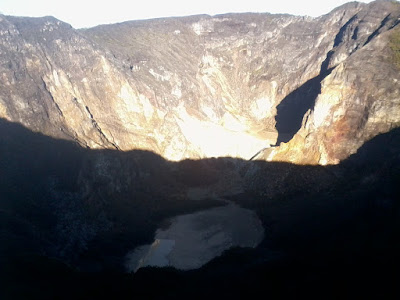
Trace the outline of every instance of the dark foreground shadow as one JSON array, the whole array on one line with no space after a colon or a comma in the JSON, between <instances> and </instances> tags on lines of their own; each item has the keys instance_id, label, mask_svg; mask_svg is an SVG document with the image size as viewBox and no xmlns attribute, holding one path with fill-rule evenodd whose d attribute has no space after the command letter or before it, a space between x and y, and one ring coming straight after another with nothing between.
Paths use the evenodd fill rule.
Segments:
<instances>
[{"instance_id":1,"label":"dark foreground shadow","mask_svg":"<svg viewBox=\"0 0 400 300\"><path fill-rule=\"evenodd\" d=\"M209 159L194 161L170 162L151 152L136 150L126 152L84 149L72 142L53 139L30 131L20 125L0 119L0 299L88 299L134 297L141 299L164 299L218 297L227 297L237 299L252 298L261 293L277 299L291 299L303 296L328 299L363 297L386 299L396 296L399 260L400 209L398 200L400 195L400 130L396 129L367 143L354 155L337 167L301 166L284 163L250 162L231 158ZM257 212L266 230L266 239L257 249L232 249L200 269L186 272L169 269L146 268L133 275L123 273L123 261L125 253L139 245L151 242L157 228L168 225L167 218L224 204L217 200L211 199L196 201L188 200L185 193L189 188L200 187L224 186L228 189L234 187L234 176L240 177L245 189L244 193L231 197L232 201Z\"/></svg>"}]
</instances>

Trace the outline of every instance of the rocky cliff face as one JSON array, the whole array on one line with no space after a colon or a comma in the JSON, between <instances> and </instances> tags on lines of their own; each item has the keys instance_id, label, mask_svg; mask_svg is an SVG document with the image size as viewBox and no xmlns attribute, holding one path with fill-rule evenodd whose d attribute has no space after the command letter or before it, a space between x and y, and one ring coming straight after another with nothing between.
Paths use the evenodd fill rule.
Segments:
<instances>
[{"instance_id":1,"label":"rocky cliff face","mask_svg":"<svg viewBox=\"0 0 400 300\"><path fill-rule=\"evenodd\" d=\"M392 54L388 44L392 33L397 29L400 7L391 1L378 1L370 4L349 3L324 16L316 18L263 14L235 14L216 16L200 16L127 22L113 25L106 25L79 31L62 22L50 17L36 19L0 16L0 73L2 77L0 93L0 117L54 137L75 140L80 144L89 148L138 149L150 150L172 160L218 156L231 156L249 158L260 150L281 142L287 142L262 155L265 159L317 164L336 163L353 153L367 140L378 134L400 125L398 70L390 58Z\"/></svg>"},{"instance_id":2,"label":"rocky cliff face","mask_svg":"<svg viewBox=\"0 0 400 300\"><path fill-rule=\"evenodd\" d=\"M372 3L353 16L346 24L335 39L335 44L328 56L327 67L333 69L331 73L322 80L320 93L316 99L315 106L304 115L301 128L295 135L291 141L276 148L268 156L268 160L280 160L298 163L325 164L336 164L355 152L362 144L378 134L386 132L400 125L400 72L394 60L394 50L391 44L394 36L398 34L399 14L400 4L388 1L381 1Z\"/></svg>"}]
</instances>

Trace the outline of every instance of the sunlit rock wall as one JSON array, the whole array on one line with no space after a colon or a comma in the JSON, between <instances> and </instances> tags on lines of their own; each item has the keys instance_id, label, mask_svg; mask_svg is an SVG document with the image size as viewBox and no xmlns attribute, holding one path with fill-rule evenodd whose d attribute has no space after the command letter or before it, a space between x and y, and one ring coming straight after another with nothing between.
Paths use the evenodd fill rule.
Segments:
<instances>
[{"instance_id":1,"label":"sunlit rock wall","mask_svg":"<svg viewBox=\"0 0 400 300\"><path fill-rule=\"evenodd\" d=\"M124 150L147 149L174 161L189 158L232 156L248 159L262 149L275 145L281 135L294 136L292 140L264 155L264 159L290 161L300 163L336 163L355 151L363 142L377 134L398 126L397 99L397 70L386 60L390 55L387 45L390 31L396 29L399 7L390 1L380 1L372 4L349 3L319 18L264 14L231 14L212 17L206 15L189 17L127 22L113 25L105 25L79 31L54 18L24 18L0 16L0 117L22 124L31 129L54 137L74 140L83 146L91 148L108 148ZM278 106L292 110L304 124L294 122L293 128L281 130L277 123L279 112ZM288 96L297 94L293 103L288 103ZM311 79L314 85L311 92L306 88Z\"/></svg>"}]
</instances>

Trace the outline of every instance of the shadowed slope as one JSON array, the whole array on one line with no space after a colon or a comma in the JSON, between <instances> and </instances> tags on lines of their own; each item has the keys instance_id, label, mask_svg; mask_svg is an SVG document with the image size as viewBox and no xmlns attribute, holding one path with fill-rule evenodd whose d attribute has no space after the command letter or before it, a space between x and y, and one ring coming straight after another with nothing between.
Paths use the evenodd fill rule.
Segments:
<instances>
[{"instance_id":1,"label":"shadowed slope","mask_svg":"<svg viewBox=\"0 0 400 300\"><path fill-rule=\"evenodd\" d=\"M2 284L1 292L8 298L28 295L42 298L115 295L115 291L148 297L188 297L194 292L205 296L208 292L227 294L237 298L267 289L273 295L285 295L289 297L299 293L307 293L311 283L315 293L334 287L337 292L369 294L385 288L384 296L394 291L390 281L383 282L383 278L390 278L397 263L395 259L399 246L394 238L399 232L398 216L399 212L399 129L371 140L356 154L341 165L332 167L298 166L286 163L249 162L226 158L171 163L150 152L140 151L123 152L107 150L86 150L72 143L33 133L19 125L0 120L0 196L1 244ZM124 255L136 245L151 242L156 227L167 226L166 218L222 204L215 200L189 201L187 191L194 187L210 189L219 196L227 195L232 188L242 184L246 193L229 197L234 201L257 212L267 232L265 242L254 250L234 249L197 271L181 272L170 270L144 269L131 276L118 273ZM367 278L374 281L375 286L359 291L360 283ZM83 271L66 267L62 262L78 267ZM86 273L82 270L103 271L102 273ZM379 276L371 270L379 267ZM53 283L43 287L40 282ZM363 265L371 267L367 272ZM164 286L161 290L153 286Z\"/></svg>"}]
</instances>

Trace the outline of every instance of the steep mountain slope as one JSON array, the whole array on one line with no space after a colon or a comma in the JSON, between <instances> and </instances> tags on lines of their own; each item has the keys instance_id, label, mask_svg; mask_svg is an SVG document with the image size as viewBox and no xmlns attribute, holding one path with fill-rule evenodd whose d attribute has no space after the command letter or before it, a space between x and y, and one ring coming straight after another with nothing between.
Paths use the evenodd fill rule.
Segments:
<instances>
[{"instance_id":1,"label":"steep mountain slope","mask_svg":"<svg viewBox=\"0 0 400 300\"><path fill-rule=\"evenodd\" d=\"M396 60L398 40L394 41L400 30L399 23L400 4L387 1L381 1L370 4L350 19L335 39L335 46L329 54L330 58L327 68L336 67L321 83L321 91L316 100L315 106L305 114L301 128L290 142L273 150L267 159L289 161L298 163L327 164L336 164L355 152L362 144L378 134L383 133L400 126L400 72Z\"/></svg>"},{"instance_id":2,"label":"steep mountain slope","mask_svg":"<svg viewBox=\"0 0 400 300\"><path fill-rule=\"evenodd\" d=\"M184 299L215 297L237 299L256 298L261 293L275 299L314 298L348 298L399 299L400 169L400 59L400 7L392 1L377 1L370 4L349 3L319 18L263 14L235 14L136 21L79 30L51 17L37 19L0 16L0 299L96 299L103 298ZM166 240L172 245L188 237L192 238L191 247L182 242L173 256L178 265L193 252L207 263L196 270L185 271L168 268L142 267L134 274L126 274L127 259L154 241ZM220 211L240 208L262 227L263 240L259 243L233 243L240 236L252 236L247 221L235 212L232 219L220 218L225 214L204 215L205 210ZM217 250L219 257L209 256L199 242ZM142 260L146 266L147 253L139 253ZM234 224L232 231L219 224ZM256 153L256 160L246 161Z\"/></svg>"},{"instance_id":3,"label":"steep mountain slope","mask_svg":"<svg viewBox=\"0 0 400 300\"><path fill-rule=\"evenodd\" d=\"M387 45L391 34L396 28L400 10L398 4L391 1L377 1L370 4L349 3L318 19L283 15L257 14L235 14L216 16L199 16L127 22L77 31L68 25L51 17L35 19L1 16L0 56L1 62L0 117L23 124L33 130L55 137L75 140L80 144L90 148L133 149L147 149L173 160L191 157L235 156L248 159L260 150L281 142L287 142L295 135L293 141L263 155L265 159L284 160L302 163L335 163L351 154L368 139L399 125L397 70L388 58L391 54ZM326 119L335 115L333 122Z\"/></svg>"}]
</instances>

